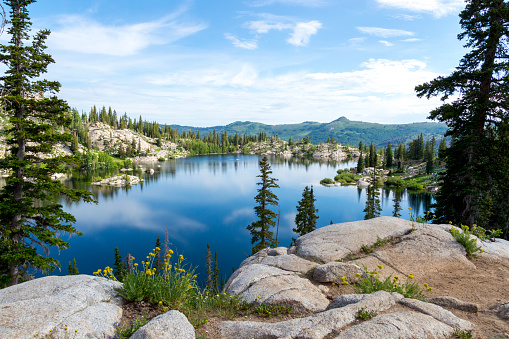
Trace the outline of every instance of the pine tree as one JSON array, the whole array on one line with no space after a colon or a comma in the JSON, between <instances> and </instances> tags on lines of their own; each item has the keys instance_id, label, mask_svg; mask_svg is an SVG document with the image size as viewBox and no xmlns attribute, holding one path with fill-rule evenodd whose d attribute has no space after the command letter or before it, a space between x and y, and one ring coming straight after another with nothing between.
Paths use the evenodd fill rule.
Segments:
<instances>
[{"instance_id":1,"label":"pine tree","mask_svg":"<svg viewBox=\"0 0 509 339\"><path fill-rule=\"evenodd\" d=\"M49 34L49 30L39 31L33 38L29 38L31 24L27 8L35 0L6 0L5 4L10 7L10 26L8 30L10 41L5 45L0 45L0 60L6 67L6 72L0 79L0 89L3 94L3 105L9 117L10 126L5 129L11 151L0 164L0 169L8 169L11 173L0 193L0 234L2 241L0 248L0 261L8 264L10 279L8 286L17 284L20 265L29 265L47 272L61 265L57 260L37 253L37 248L47 250L53 246L61 250L69 247L68 243L57 236L63 232L81 235L72 224L76 221L73 216L63 210L56 200L59 195L65 195L69 201L92 201L90 193L67 188L64 184L50 178L52 174L63 171L65 165L74 166L77 162L77 158L70 156L53 156L47 159L46 155L52 152L54 144L71 142L72 135L60 132L60 126L69 126L72 121L68 104L54 96L61 85L57 82L40 79L54 61L51 56L45 53L45 41ZM45 97L40 93L48 93L51 97Z\"/></svg>"},{"instance_id":2,"label":"pine tree","mask_svg":"<svg viewBox=\"0 0 509 339\"><path fill-rule=\"evenodd\" d=\"M207 276L205 280L206 284L206 289L212 289L213 283L213 276L212 263L213 265L211 252L209 244L207 242L206 260Z\"/></svg>"},{"instance_id":3,"label":"pine tree","mask_svg":"<svg viewBox=\"0 0 509 339\"><path fill-rule=\"evenodd\" d=\"M465 47L469 49L454 72L450 76L440 77L416 87L417 96L429 98L440 95L445 103L431 112L429 118L446 123L448 127L447 136L451 136L453 141L451 145L445 152L446 169L441 177L442 181L441 188L436 196L436 221L441 223L450 221L471 226L475 223L490 228L508 229L509 215L509 156L507 152L509 141L507 134L509 123L509 102L507 94L509 90L509 52L507 48L509 17L509 4L502 0L483 1L479 0L470 0L460 15L460 22L463 32L458 35L459 40L466 40ZM454 101L447 101L454 93L458 94Z\"/></svg>"},{"instance_id":4,"label":"pine tree","mask_svg":"<svg viewBox=\"0 0 509 339\"><path fill-rule=\"evenodd\" d=\"M309 233L316 229L316 221L319 217L315 214L319 211L315 207L314 203L316 200L313 192L313 188L311 185L311 190L307 185L302 194L302 198L299 202L297 208L298 213L295 218L296 227L292 229L294 232L299 234L299 236Z\"/></svg>"},{"instance_id":5,"label":"pine tree","mask_svg":"<svg viewBox=\"0 0 509 339\"><path fill-rule=\"evenodd\" d=\"M395 191L394 189L394 196L393 200L394 204L393 217L401 217L401 214L399 213L402 209L400 202L401 202L401 191L400 189L396 189Z\"/></svg>"},{"instance_id":6,"label":"pine tree","mask_svg":"<svg viewBox=\"0 0 509 339\"><path fill-rule=\"evenodd\" d=\"M360 174L361 174L364 168L364 164L363 155L361 151L358 161L357 166L357 173Z\"/></svg>"},{"instance_id":7,"label":"pine tree","mask_svg":"<svg viewBox=\"0 0 509 339\"><path fill-rule=\"evenodd\" d=\"M214 264L212 282L212 290L217 293L218 292L219 292L221 288L220 283L220 272L218 267L217 252L218 251L215 251L214 258Z\"/></svg>"},{"instance_id":8,"label":"pine tree","mask_svg":"<svg viewBox=\"0 0 509 339\"><path fill-rule=\"evenodd\" d=\"M269 177L272 172L267 158L265 157L259 161L259 165L261 174L257 176L262 180L256 184L262 186L257 190L258 194L255 196L255 200L258 205L254 208L256 216L260 219L247 226L252 236L251 243L256 245L251 249L253 254L264 248L277 246L272 232L270 228L275 226L276 213L268 208L271 206L278 206L278 198L271 190L271 189L280 187L276 184L277 179Z\"/></svg>"},{"instance_id":9,"label":"pine tree","mask_svg":"<svg viewBox=\"0 0 509 339\"><path fill-rule=\"evenodd\" d=\"M392 148L390 142L389 142L386 149L385 156L385 163L387 168L391 168L393 165L393 155Z\"/></svg>"},{"instance_id":10,"label":"pine tree","mask_svg":"<svg viewBox=\"0 0 509 339\"><path fill-rule=\"evenodd\" d=\"M380 199L380 193L377 187L377 174L376 176L377 170L375 165L374 169L373 174L371 178L370 184L367 189L366 205L364 210L365 214L364 220L366 220L381 216L380 215L381 210ZM376 155L374 160L376 165Z\"/></svg>"},{"instance_id":11,"label":"pine tree","mask_svg":"<svg viewBox=\"0 0 509 339\"><path fill-rule=\"evenodd\" d=\"M74 258L72 262L69 262L68 267L68 274L71 275L78 275L79 273L79 271L76 263L76 259Z\"/></svg>"},{"instance_id":12,"label":"pine tree","mask_svg":"<svg viewBox=\"0 0 509 339\"><path fill-rule=\"evenodd\" d=\"M114 264L113 266L114 270L114 274L117 279L122 282L126 273L126 266L123 262L123 259L119 252L118 247L115 247L114 254Z\"/></svg>"}]
</instances>

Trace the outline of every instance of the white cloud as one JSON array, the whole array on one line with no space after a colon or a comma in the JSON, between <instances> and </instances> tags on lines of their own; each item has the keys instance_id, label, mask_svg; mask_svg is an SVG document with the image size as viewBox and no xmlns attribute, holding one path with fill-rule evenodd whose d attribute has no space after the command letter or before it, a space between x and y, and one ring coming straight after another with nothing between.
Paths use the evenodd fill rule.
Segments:
<instances>
[{"instance_id":1,"label":"white cloud","mask_svg":"<svg viewBox=\"0 0 509 339\"><path fill-rule=\"evenodd\" d=\"M74 15L62 17L57 21L62 26L58 29L54 29L48 40L48 45L53 48L68 51L91 54L101 54L119 56L133 55L146 48L152 45L162 45L170 43L196 33L206 28L207 25L200 23L187 23L176 20L174 15L170 15L155 21L136 24L115 26L111 25L107 26L82 16Z\"/></svg>"},{"instance_id":2,"label":"white cloud","mask_svg":"<svg viewBox=\"0 0 509 339\"><path fill-rule=\"evenodd\" d=\"M284 29L292 29L294 25L290 24L286 24L281 22L271 23L267 21L263 20L259 21L250 21L245 24L245 28L246 27L257 32L258 33L262 34L267 33L271 30L275 29L280 31Z\"/></svg>"},{"instance_id":3,"label":"white cloud","mask_svg":"<svg viewBox=\"0 0 509 339\"><path fill-rule=\"evenodd\" d=\"M363 33L380 37L384 38L388 38L402 36L413 36L416 34L413 32L396 29L390 29L374 27L357 27L358 30Z\"/></svg>"},{"instance_id":4,"label":"white cloud","mask_svg":"<svg viewBox=\"0 0 509 339\"><path fill-rule=\"evenodd\" d=\"M445 16L449 14L454 14L459 12L465 5L464 0L376 0L381 6L388 7L409 10L409 11L427 13L432 15L436 17L441 17Z\"/></svg>"},{"instance_id":5,"label":"white cloud","mask_svg":"<svg viewBox=\"0 0 509 339\"><path fill-rule=\"evenodd\" d=\"M254 213L254 209L252 208L243 208L232 211L231 214L223 218L223 223L226 224L231 224L238 221L240 219L247 219L254 218L255 214Z\"/></svg>"},{"instance_id":6,"label":"white cloud","mask_svg":"<svg viewBox=\"0 0 509 339\"><path fill-rule=\"evenodd\" d=\"M420 19L421 17L420 15L416 15L400 14L396 14L394 15L389 15L392 17L397 19L401 19L405 21L412 21L416 19Z\"/></svg>"},{"instance_id":7,"label":"white cloud","mask_svg":"<svg viewBox=\"0 0 509 339\"><path fill-rule=\"evenodd\" d=\"M291 36L287 41L290 44L297 46L304 46L308 45L310 41L310 37L318 32L322 25L319 21L314 20L307 22L301 22L297 23Z\"/></svg>"},{"instance_id":8,"label":"white cloud","mask_svg":"<svg viewBox=\"0 0 509 339\"><path fill-rule=\"evenodd\" d=\"M394 44L384 40L382 40L378 41L388 47L393 46Z\"/></svg>"},{"instance_id":9,"label":"white cloud","mask_svg":"<svg viewBox=\"0 0 509 339\"><path fill-rule=\"evenodd\" d=\"M232 42L234 46L245 49L252 50L256 49L258 47L258 43L257 40L253 39L239 39L231 34L229 33L225 33L225 38L231 41Z\"/></svg>"},{"instance_id":10,"label":"white cloud","mask_svg":"<svg viewBox=\"0 0 509 339\"><path fill-rule=\"evenodd\" d=\"M421 39L415 38L411 38L402 40L399 41L406 42L416 42L421 41Z\"/></svg>"}]
</instances>

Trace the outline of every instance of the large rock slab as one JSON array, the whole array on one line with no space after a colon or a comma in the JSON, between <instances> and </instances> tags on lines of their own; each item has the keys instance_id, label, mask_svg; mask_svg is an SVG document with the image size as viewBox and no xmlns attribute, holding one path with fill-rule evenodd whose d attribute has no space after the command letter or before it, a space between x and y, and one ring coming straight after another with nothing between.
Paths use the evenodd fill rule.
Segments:
<instances>
[{"instance_id":1,"label":"large rock slab","mask_svg":"<svg viewBox=\"0 0 509 339\"><path fill-rule=\"evenodd\" d=\"M276 267L286 271L295 272L303 274L306 274L319 265L317 263L304 259L292 254L293 255L289 255L267 256L261 260L261 264Z\"/></svg>"},{"instance_id":2,"label":"large rock slab","mask_svg":"<svg viewBox=\"0 0 509 339\"><path fill-rule=\"evenodd\" d=\"M67 324L67 332L78 338L102 338L114 334L114 323L120 321L123 312L120 307L121 299L113 289L121 287L121 283L94 276L82 275L76 276L50 276L37 279L0 290L0 338L30 338L37 334L49 334L50 330L56 333L64 333Z\"/></svg>"},{"instance_id":3,"label":"large rock slab","mask_svg":"<svg viewBox=\"0 0 509 339\"><path fill-rule=\"evenodd\" d=\"M477 313L480 307L477 304L463 301L453 297L447 296L442 296L438 297L428 298L428 302L440 306L459 310L472 313Z\"/></svg>"},{"instance_id":4,"label":"large rock slab","mask_svg":"<svg viewBox=\"0 0 509 339\"><path fill-rule=\"evenodd\" d=\"M324 283L328 282L341 283L341 278L345 276L348 283L357 283L362 278L368 277L364 270L364 269L359 266L352 263L332 262L322 265L318 266L313 273L313 280Z\"/></svg>"},{"instance_id":5,"label":"large rock slab","mask_svg":"<svg viewBox=\"0 0 509 339\"><path fill-rule=\"evenodd\" d=\"M220 329L222 338L250 339L253 338L283 338L287 339L294 338L305 339L303 338L316 339L323 338L329 334L355 322L358 310L364 307L377 312L381 312L388 309L394 305L395 301L393 297L390 293L384 291L380 291L370 295L366 295L363 299L356 303L341 308L337 308L322 312L309 317L275 323L245 322L226 321L222 323Z\"/></svg>"},{"instance_id":6,"label":"large rock slab","mask_svg":"<svg viewBox=\"0 0 509 339\"><path fill-rule=\"evenodd\" d=\"M380 217L374 219L330 225L318 229L312 232L300 237L296 241L296 245L298 249L298 255L302 257L306 257L315 259L325 263L345 258L350 253L359 252L363 245L372 245L377 241L378 237L383 239L385 238L401 236L409 232L413 229L413 223L409 221L393 217Z\"/></svg>"},{"instance_id":7,"label":"large rock slab","mask_svg":"<svg viewBox=\"0 0 509 339\"><path fill-rule=\"evenodd\" d=\"M133 339L154 339L167 338L190 339L195 339L195 330L184 314L178 311L174 310L160 315L153 319L147 324L136 331L130 338Z\"/></svg>"},{"instance_id":8,"label":"large rock slab","mask_svg":"<svg viewBox=\"0 0 509 339\"><path fill-rule=\"evenodd\" d=\"M398 301L401 304L428 315L452 327L453 328L457 328L464 331L473 330L473 324L468 321L461 319L457 317L451 312L440 307L440 306L430 303L428 303L415 299L404 298Z\"/></svg>"},{"instance_id":9,"label":"large rock slab","mask_svg":"<svg viewBox=\"0 0 509 339\"><path fill-rule=\"evenodd\" d=\"M421 313L407 312L396 312L378 316L369 321L356 325L341 333L335 339L368 339L376 338L409 339L426 339L451 338L454 330L453 328L437 320L430 316Z\"/></svg>"},{"instance_id":10,"label":"large rock slab","mask_svg":"<svg viewBox=\"0 0 509 339\"><path fill-rule=\"evenodd\" d=\"M416 278L420 276L428 276L431 274L452 270L463 271L475 270L477 268L466 257L466 252L463 246L448 232L438 227L431 225L424 225L426 226L409 234L401 238L400 242L389 248L380 250L373 253L374 256L383 262L389 263L391 267L406 274L413 273Z\"/></svg>"},{"instance_id":11,"label":"large rock slab","mask_svg":"<svg viewBox=\"0 0 509 339\"><path fill-rule=\"evenodd\" d=\"M228 281L226 285L226 292L230 294L235 294L241 296L249 303L258 302L267 305L277 304L293 308L295 312L317 312L325 310L329 302L319 289L308 280L300 277L296 274L292 272L282 270L274 267L258 264L250 264L242 267L236 271Z\"/></svg>"}]
</instances>

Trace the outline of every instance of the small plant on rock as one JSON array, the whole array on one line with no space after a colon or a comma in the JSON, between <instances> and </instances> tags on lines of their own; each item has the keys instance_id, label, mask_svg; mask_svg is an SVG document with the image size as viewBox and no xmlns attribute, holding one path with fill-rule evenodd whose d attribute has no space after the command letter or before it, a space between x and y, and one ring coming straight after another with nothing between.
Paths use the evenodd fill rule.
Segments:
<instances>
[{"instance_id":1,"label":"small plant on rock","mask_svg":"<svg viewBox=\"0 0 509 339\"><path fill-rule=\"evenodd\" d=\"M455 330L454 328L454 335L458 338L466 339L470 339L474 336L472 336L472 332L471 330L467 330L467 331L456 328Z\"/></svg>"},{"instance_id":2,"label":"small plant on rock","mask_svg":"<svg viewBox=\"0 0 509 339\"><path fill-rule=\"evenodd\" d=\"M481 247L477 245L477 241L475 238L471 238L472 234L469 229L469 227L465 225L461 225L462 232L456 228L452 227L449 231L454 238L461 244L463 245L467 253L467 257L476 257L475 252L480 251L482 252Z\"/></svg>"},{"instance_id":3,"label":"small plant on rock","mask_svg":"<svg viewBox=\"0 0 509 339\"><path fill-rule=\"evenodd\" d=\"M379 277L379 272L383 269L383 265L379 264L376 270L370 271L364 266L365 271L368 276L361 280L354 288L356 293L361 294L370 294L381 290L389 292L395 292L399 293L405 297L419 300L426 301L426 295L424 294L426 290L430 292L433 290L426 282L423 289L416 283L411 282L415 278L411 272L408 276L405 283L401 282L398 276L389 276L382 281ZM357 277L361 277L361 273L357 273Z\"/></svg>"},{"instance_id":4,"label":"small plant on rock","mask_svg":"<svg viewBox=\"0 0 509 339\"><path fill-rule=\"evenodd\" d=\"M377 312L373 310L367 310L367 307L363 307L357 311L356 317L363 320L369 320L376 316L377 314Z\"/></svg>"}]
</instances>

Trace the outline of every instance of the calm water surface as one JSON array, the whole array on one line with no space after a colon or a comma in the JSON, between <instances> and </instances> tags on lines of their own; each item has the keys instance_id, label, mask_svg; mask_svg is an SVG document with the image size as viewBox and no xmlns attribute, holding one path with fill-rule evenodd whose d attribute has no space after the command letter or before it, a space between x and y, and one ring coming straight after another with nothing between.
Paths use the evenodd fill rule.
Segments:
<instances>
[{"instance_id":1,"label":"calm water surface","mask_svg":"<svg viewBox=\"0 0 509 339\"><path fill-rule=\"evenodd\" d=\"M62 268L61 272L56 271L51 274L67 274L67 265L70 260L76 259L80 273L89 274L98 269L113 265L114 249L117 245L123 257L130 252L139 263L154 248L157 236L163 240L167 229L173 250L184 255L187 261L198 267L199 279L204 277L206 248L208 242L213 252L217 251L219 267L226 279L247 255L251 253L251 236L245 227L256 220L253 208L259 173L258 156L231 155L194 157L143 166L147 168L155 168L155 175L144 174L144 183L127 188L93 187L76 178L68 182L76 187L90 189L96 196L98 205L82 203L66 205L65 209L77 218L76 226L85 236L69 238L71 247L59 254L55 249L49 254L61 261ZM334 177L336 170L356 166L356 161L330 164L298 159L285 160L278 158L269 158L274 176L280 187L273 192L279 197L281 214L278 238L282 246L288 246L296 235L293 231L296 206L306 185L313 185L318 210L318 227L329 225L331 221L335 223L360 220L364 218L365 192L354 187L323 187L318 182L325 177ZM416 195L403 193L401 202L403 218L409 219L408 206L421 215L433 200L429 194ZM382 191L382 215L392 215L393 205L393 191Z\"/></svg>"}]
</instances>

